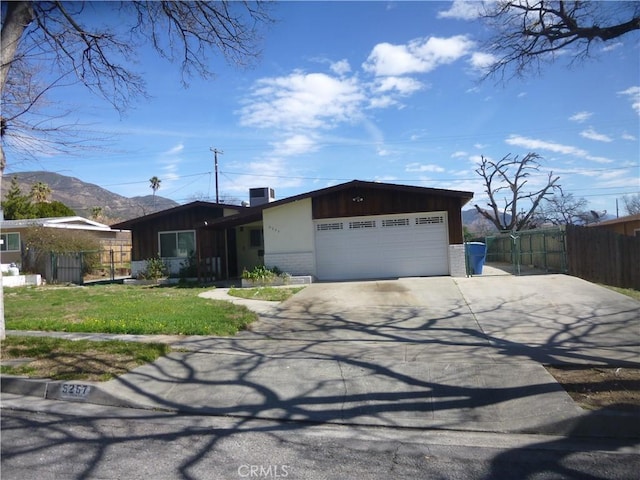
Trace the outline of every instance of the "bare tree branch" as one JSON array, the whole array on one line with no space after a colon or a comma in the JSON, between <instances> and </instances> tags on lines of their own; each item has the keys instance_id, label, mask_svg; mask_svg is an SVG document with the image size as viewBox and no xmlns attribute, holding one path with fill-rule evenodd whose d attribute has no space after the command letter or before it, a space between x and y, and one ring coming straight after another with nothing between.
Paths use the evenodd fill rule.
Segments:
<instances>
[{"instance_id":1,"label":"bare tree branch","mask_svg":"<svg viewBox=\"0 0 640 480\"><path fill-rule=\"evenodd\" d=\"M494 224L498 230L503 231L521 230L528 227L539 207L541 201L548 196L556 189L560 188L558 176L554 177L552 172L548 174L547 181L543 187L533 192L524 190L530 176L539 171L540 167L538 154L531 152L521 159L517 156L507 155L497 162L493 161L482 156L476 173L482 177L486 193L489 199L488 204L490 212L477 205L475 207L479 214ZM528 200L531 204L524 210L521 201ZM501 196L503 205L501 209L497 203Z\"/></svg>"},{"instance_id":2,"label":"bare tree branch","mask_svg":"<svg viewBox=\"0 0 640 480\"><path fill-rule=\"evenodd\" d=\"M640 29L640 2L553 1L541 0L516 0L509 1L487 2L481 17L494 33L485 45L496 60L488 67L486 76L500 75L504 78L506 71L512 69L515 75L520 76L531 71L539 71L543 63L554 61L560 53L567 51L571 56L571 62L579 61L591 55L591 44L595 41L607 42Z\"/></svg>"}]
</instances>

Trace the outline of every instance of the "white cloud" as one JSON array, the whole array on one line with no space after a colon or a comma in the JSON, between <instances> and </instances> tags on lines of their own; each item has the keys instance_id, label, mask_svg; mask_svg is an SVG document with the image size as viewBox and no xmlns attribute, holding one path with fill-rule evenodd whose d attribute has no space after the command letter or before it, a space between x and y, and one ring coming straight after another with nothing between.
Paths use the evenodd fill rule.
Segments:
<instances>
[{"instance_id":1,"label":"white cloud","mask_svg":"<svg viewBox=\"0 0 640 480\"><path fill-rule=\"evenodd\" d=\"M580 131L580 135L585 138L596 141L605 142L610 142L614 141L608 136L607 135L596 132L593 128L590 128L581 132Z\"/></svg>"},{"instance_id":2,"label":"white cloud","mask_svg":"<svg viewBox=\"0 0 640 480\"><path fill-rule=\"evenodd\" d=\"M635 141L637 138L633 135L629 134L626 132L624 132L621 136L622 139L631 141Z\"/></svg>"},{"instance_id":3,"label":"white cloud","mask_svg":"<svg viewBox=\"0 0 640 480\"><path fill-rule=\"evenodd\" d=\"M451 156L451 158L462 158L468 156L468 153L464 151L455 151Z\"/></svg>"},{"instance_id":4,"label":"white cloud","mask_svg":"<svg viewBox=\"0 0 640 480\"><path fill-rule=\"evenodd\" d=\"M481 52L474 52L471 56L469 62L473 69L480 71L485 71L493 64L497 61L497 57L493 54Z\"/></svg>"},{"instance_id":5,"label":"white cloud","mask_svg":"<svg viewBox=\"0 0 640 480\"><path fill-rule=\"evenodd\" d=\"M483 2L475 1L454 0L448 10L440 11L438 13L438 18L448 18L464 20L473 20L478 18L484 8Z\"/></svg>"},{"instance_id":6,"label":"white cloud","mask_svg":"<svg viewBox=\"0 0 640 480\"><path fill-rule=\"evenodd\" d=\"M376 97L370 99L369 104L369 108L387 108L398 104L398 102L392 97L388 95L384 95Z\"/></svg>"},{"instance_id":7,"label":"white cloud","mask_svg":"<svg viewBox=\"0 0 640 480\"><path fill-rule=\"evenodd\" d=\"M295 134L281 141L271 143L276 154L283 157L299 155L315 151L318 149L316 141L308 135L300 134Z\"/></svg>"},{"instance_id":8,"label":"white cloud","mask_svg":"<svg viewBox=\"0 0 640 480\"><path fill-rule=\"evenodd\" d=\"M333 72L340 76L345 75L350 72L351 72L351 68L349 63L348 60L344 59L337 62L331 64L330 68L332 72Z\"/></svg>"},{"instance_id":9,"label":"white cloud","mask_svg":"<svg viewBox=\"0 0 640 480\"><path fill-rule=\"evenodd\" d=\"M593 114L592 112L582 111L570 116L568 120L580 123L582 123L589 119Z\"/></svg>"},{"instance_id":10,"label":"white cloud","mask_svg":"<svg viewBox=\"0 0 640 480\"><path fill-rule=\"evenodd\" d=\"M334 122L348 121L359 115L360 107L365 98L360 86L355 78L340 79L321 73L304 73L300 71L295 71L289 76L266 78L257 81L248 100L240 112L242 125L264 128L271 127L286 129L314 128L330 128Z\"/></svg>"},{"instance_id":11,"label":"white cloud","mask_svg":"<svg viewBox=\"0 0 640 480\"><path fill-rule=\"evenodd\" d=\"M623 46L623 43L621 42L615 42L617 43L608 44L602 48L603 53L604 52L607 52L612 51Z\"/></svg>"},{"instance_id":12,"label":"white cloud","mask_svg":"<svg viewBox=\"0 0 640 480\"><path fill-rule=\"evenodd\" d=\"M505 141L507 144L525 148L531 150L544 150L562 154L574 156L599 163L611 163L612 160L604 157L594 156L590 155L587 151L576 147L543 140L529 138L517 135L510 135Z\"/></svg>"},{"instance_id":13,"label":"white cloud","mask_svg":"<svg viewBox=\"0 0 640 480\"><path fill-rule=\"evenodd\" d=\"M406 165L405 171L410 172L443 172L446 170L438 165L432 164L422 164L416 162Z\"/></svg>"},{"instance_id":14,"label":"white cloud","mask_svg":"<svg viewBox=\"0 0 640 480\"><path fill-rule=\"evenodd\" d=\"M475 43L466 36L458 35L449 38L433 37L416 39L402 45L395 45L388 43L380 43L375 46L363 66L364 70L379 76L396 76L419 73L427 73L442 65L449 64L470 53Z\"/></svg>"},{"instance_id":15,"label":"white cloud","mask_svg":"<svg viewBox=\"0 0 640 480\"><path fill-rule=\"evenodd\" d=\"M178 154L184 150L184 145L185 144L181 143L175 146L164 152L163 151L163 155L169 156Z\"/></svg>"},{"instance_id":16,"label":"white cloud","mask_svg":"<svg viewBox=\"0 0 640 480\"><path fill-rule=\"evenodd\" d=\"M640 114L640 86L633 86L623 91L617 92L620 95L627 95L632 103L632 108Z\"/></svg>"},{"instance_id":17,"label":"white cloud","mask_svg":"<svg viewBox=\"0 0 640 480\"><path fill-rule=\"evenodd\" d=\"M423 88L424 85L420 82L412 78L406 77L389 76L380 79L376 82L375 89L378 92L382 92L395 91L404 96L409 95Z\"/></svg>"}]
</instances>

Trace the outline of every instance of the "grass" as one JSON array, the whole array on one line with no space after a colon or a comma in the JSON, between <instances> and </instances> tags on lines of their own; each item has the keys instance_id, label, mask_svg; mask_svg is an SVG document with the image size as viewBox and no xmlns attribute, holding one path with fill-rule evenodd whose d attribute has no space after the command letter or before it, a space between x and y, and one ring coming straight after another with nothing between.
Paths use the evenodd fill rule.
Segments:
<instances>
[{"instance_id":1,"label":"grass","mask_svg":"<svg viewBox=\"0 0 640 480\"><path fill-rule=\"evenodd\" d=\"M33 378L47 378L55 380L75 380L106 381L145 363L151 362L170 352L170 347L164 344L111 341L96 341L82 340L76 341L47 337L9 336L1 342L2 360L13 359L25 359L23 364L16 366L1 366L0 370L2 374L26 376Z\"/></svg>"},{"instance_id":2,"label":"grass","mask_svg":"<svg viewBox=\"0 0 640 480\"><path fill-rule=\"evenodd\" d=\"M622 288L604 285L602 286L604 286L619 293L630 297L636 300L640 301L640 291L638 290L633 289L629 288Z\"/></svg>"},{"instance_id":3,"label":"grass","mask_svg":"<svg viewBox=\"0 0 640 480\"><path fill-rule=\"evenodd\" d=\"M257 288L233 288L229 289L228 294L237 297L248 299L272 301L283 301L289 298L303 289L305 287L275 288L277 287L259 287Z\"/></svg>"},{"instance_id":4,"label":"grass","mask_svg":"<svg viewBox=\"0 0 640 480\"><path fill-rule=\"evenodd\" d=\"M205 288L192 288L121 285L97 285L88 287L25 287L5 290L5 308L6 328L12 330L34 330L76 332L95 332L121 334L234 335L257 319L256 314L241 306L234 305L228 302L197 297Z\"/></svg>"}]
</instances>

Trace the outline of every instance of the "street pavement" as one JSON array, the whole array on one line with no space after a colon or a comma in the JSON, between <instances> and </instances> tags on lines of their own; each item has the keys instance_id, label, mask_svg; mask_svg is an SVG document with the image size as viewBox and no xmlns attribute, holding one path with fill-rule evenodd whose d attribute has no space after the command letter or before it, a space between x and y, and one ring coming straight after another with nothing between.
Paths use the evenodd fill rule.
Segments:
<instances>
[{"instance_id":1,"label":"street pavement","mask_svg":"<svg viewBox=\"0 0 640 480\"><path fill-rule=\"evenodd\" d=\"M165 341L177 349L170 354L108 382L93 384L77 382L32 382L3 378L3 392L118 406L257 419L349 425L488 432L607 437L640 437L640 425L638 415L586 412L577 406L545 369L542 364L610 365L640 368L640 302L574 277L555 275L513 277L488 274L466 278L439 277L373 281L312 284L287 301L280 304L230 298L224 289L215 289L202 295L246 304L261 316L251 329L232 337L119 336L60 334L69 338L118 338L136 341Z\"/></svg>"}]
</instances>

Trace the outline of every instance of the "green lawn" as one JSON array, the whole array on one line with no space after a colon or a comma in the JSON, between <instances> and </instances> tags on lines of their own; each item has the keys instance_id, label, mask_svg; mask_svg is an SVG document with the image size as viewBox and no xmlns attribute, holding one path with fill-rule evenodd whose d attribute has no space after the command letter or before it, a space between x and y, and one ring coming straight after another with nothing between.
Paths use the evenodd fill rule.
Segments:
<instances>
[{"instance_id":1,"label":"green lawn","mask_svg":"<svg viewBox=\"0 0 640 480\"><path fill-rule=\"evenodd\" d=\"M2 360L21 359L25 364L0 367L1 374L16 375L57 380L82 380L103 381L108 380L168 353L171 349L168 345L153 343L141 343L114 341L96 341L82 340L76 341L46 337L8 336L2 343Z\"/></svg>"},{"instance_id":2,"label":"green lawn","mask_svg":"<svg viewBox=\"0 0 640 480\"><path fill-rule=\"evenodd\" d=\"M156 286L102 285L79 287L30 287L5 289L5 310L6 328L10 330L37 330L79 332L95 332L125 334L233 335L257 319L257 315L244 307L234 305L229 302L201 298L197 296L206 288L188 288Z\"/></svg>"}]
</instances>

